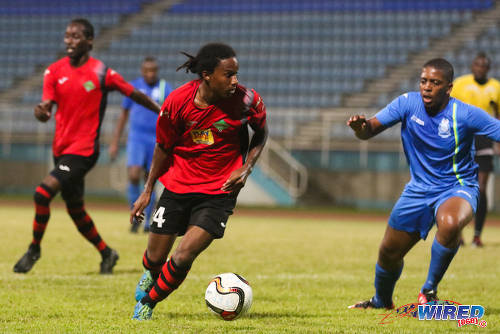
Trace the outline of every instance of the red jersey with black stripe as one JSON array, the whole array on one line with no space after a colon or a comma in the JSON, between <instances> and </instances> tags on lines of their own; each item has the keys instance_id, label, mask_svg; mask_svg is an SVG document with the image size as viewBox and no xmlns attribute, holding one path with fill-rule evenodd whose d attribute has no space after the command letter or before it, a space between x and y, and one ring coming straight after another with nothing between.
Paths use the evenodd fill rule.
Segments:
<instances>
[{"instance_id":1,"label":"red jersey with black stripe","mask_svg":"<svg viewBox=\"0 0 500 334\"><path fill-rule=\"evenodd\" d=\"M225 193L220 189L232 172L242 166L245 160L249 144L248 125L254 129L263 129L266 123L266 108L259 94L252 89L239 85L232 96L206 108L200 108L195 105L194 98L202 80L194 80L176 89L168 96L163 105L157 123L157 143L165 149L172 149L172 157L168 171L159 178L162 183L168 190L177 193L193 193L220 194Z\"/></svg>"},{"instance_id":2,"label":"red jersey with black stripe","mask_svg":"<svg viewBox=\"0 0 500 334\"><path fill-rule=\"evenodd\" d=\"M117 90L128 97L133 92L134 87L125 81L122 76L113 70L106 67L100 60L90 57L86 63L78 67L71 66L69 57L65 57L51 65L45 70L42 101L51 100L57 104L57 110L55 114L55 131L53 143L53 153L56 157L65 154L71 154L83 156L90 156L99 151L99 134L104 115L108 91Z\"/></svg>"}]
</instances>

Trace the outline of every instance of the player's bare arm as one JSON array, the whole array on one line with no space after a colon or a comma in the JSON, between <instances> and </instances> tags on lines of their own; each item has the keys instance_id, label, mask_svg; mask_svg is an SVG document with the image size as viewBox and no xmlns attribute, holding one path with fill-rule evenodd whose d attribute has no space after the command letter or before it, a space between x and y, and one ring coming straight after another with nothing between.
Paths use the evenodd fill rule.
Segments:
<instances>
[{"instance_id":1,"label":"player's bare arm","mask_svg":"<svg viewBox=\"0 0 500 334\"><path fill-rule=\"evenodd\" d=\"M384 130L385 128L376 117L366 120L365 115L354 115L356 116L351 116L347 122L347 124L354 132L357 138L364 140L370 139L371 138Z\"/></svg>"},{"instance_id":2,"label":"player's bare arm","mask_svg":"<svg viewBox=\"0 0 500 334\"><path fill-rule=\"evenodd\" d=\"M134 101L139 104L159 114L161 110L161 107L149 97L140 91L136 89L134 89L134 90L129 97Z\"/></svg>"},{"instance_id":3,"label":"player's bare arm","mask_svg":"<svg viewBox=\"0 0 500 334\"><path fill-rule=\"evenodd\" d=\"M231 173L230 177L228 179L223 185L221 189L222 191L233 192L238 191L245 185L246 181L259 157L263 149L267 139L268 135L268 129L266 124L262 129L253 129L255 131L250 144L248 157L244 165Z\"/></svg>"},{"instance_id":4,"label":"player's bare arm","mask_svg":"<svg viewBox=\"0 0 500 334\"><path fill-rule=\"evenodd\" d=\"M143 211L149 204L156 180L168 170L168 160L171 153L170 151L163 148L158 144L156 144L152 160L151 168L144 186L144 190L134 204L131 213L130 222L133 223L133 220L136 219L141 222L144 216Z\"/></svg>"},{"instance_id":5,"label":"player's bare arm","mask_svg":"<svg viewBox=\"0 0 500 334\"><path fill-rule=\"evenodd\" d=\"M51 116L52 108L54 104L54 102L50 100L45 100L36 105L34 109L34 114L37 119L41 122L45 122L49 120Z\"/></svg>"},{"instance_id":6,"label":"player's bare arm","mask_svg":"<svg viewBox=\"0 0 500 334\"><path fill-rule=\"evenodd\" d=\"M122 112L119 119L117 123L117 125L114 131L112 140L110 144L108 152L110 157L112 161L115 160L118 153L119 140L123 132L123 130L128 120L129 114L129 110L127 109L122 108Z\"/></svg>"}]
</instances>

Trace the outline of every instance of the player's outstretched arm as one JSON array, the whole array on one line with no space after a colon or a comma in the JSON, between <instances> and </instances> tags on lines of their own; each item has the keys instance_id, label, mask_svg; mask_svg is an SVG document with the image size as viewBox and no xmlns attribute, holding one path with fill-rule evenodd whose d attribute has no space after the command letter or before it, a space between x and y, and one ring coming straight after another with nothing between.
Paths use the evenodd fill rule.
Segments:
<instances>
[{"instance_id":1,"label":"player's outstretched arm","mask_svg":"<svg viewBox=\"0 0 500 334\"><path fill-rule=\"evenodd\" d=\"M158 144L156 144L148 177L144 186L144 190L134 204L132 209L130 218L130 222L133 223L134 219L138 221L138 222L142 222L144 216L143 211L149 204L155 183L157 179L167 171L170 165L169 163L170 159L171 151L167 151Z\"/></svg>"},{"instance_id":2,"label":"player's outstretched arm","mask_svg":"<svg viewBox=\"0 0 500 334\"><path fill-rule=\"evenodd\" d=\"M160 111L161 107L149 97L140 91L136 89L134 89L134 90L129 97L130 98L134 101L151 110L159 114L161 110Z\"/></svg>"},{"instance_id":3,"label":"player's outstretched arm","mask_svg":"<svg viewBox=\"0 0 500 334\"><path fill-rule=\"evenodd\" d=\"M108 151L108 153L112 161L115 160L118 153L119 143L120 138L122 134L124 128L128 120L129 114L129 110L124 108L122 108L122 112L120 116L115 129L113 135Z\"/></svg>"},{"instance_id":4,"label":"player's outstretched arm","mask_svg":"<svg viewBox=\"0 0 500 334\"><path fill-rule=\"evenodd\" d=\"M374 117L368 120L367 121L364 115L355 115L351 116L347 122L347 125L353 130L355 134L359 139L366 140L371 138L384 130L385 128L378 119Z\"/></svg>"},{"instance_id":5,"label":"player's outstretched arm","mask_svg":"<svg viewBox=\"0 0 500 334\"><path fill-rule=\"evenodd\" d=\"M36 105L34 109L34 114L37 119L41 122L45 122L49 120L51 116L52 109L54 102L51 100L45 100Z\"/></svg>"},{"instance_id":6,"label":"player's outstretched arm","mask_svg":"<svg viewBox=\"0 0 500 334\"><path fill-rule=\"evenodd\" d=\"M244 165L238 169L232 172L229 178L223 185L221 189L222 191L233 192L238 191L245 185L246 181L259 157L262 151L267 140L268 134L268 129L266 123L262 129L253 129L254 131L250 144L248 157Z\"/></svg>"}]
</instances>

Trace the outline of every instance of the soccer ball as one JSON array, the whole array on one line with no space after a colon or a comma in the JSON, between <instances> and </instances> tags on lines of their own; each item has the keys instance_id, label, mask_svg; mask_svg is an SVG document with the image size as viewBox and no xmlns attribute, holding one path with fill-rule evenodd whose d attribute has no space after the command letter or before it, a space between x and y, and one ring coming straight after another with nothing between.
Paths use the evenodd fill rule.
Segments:
<instances>
[{"instance_id":1,"label":"soccer ball","mask_svg":"<svg viewBox=\"0 0 500 334\"><path fill-rule=\"evenodd\" d=\"M251 307L253 296L252 289L248 282L240 275L232 273L224 273L218 275L213 278L206 289L205 298L206 303L209 309L225 320L234 320L246 312Z\"/></svg>"}]
</instances>

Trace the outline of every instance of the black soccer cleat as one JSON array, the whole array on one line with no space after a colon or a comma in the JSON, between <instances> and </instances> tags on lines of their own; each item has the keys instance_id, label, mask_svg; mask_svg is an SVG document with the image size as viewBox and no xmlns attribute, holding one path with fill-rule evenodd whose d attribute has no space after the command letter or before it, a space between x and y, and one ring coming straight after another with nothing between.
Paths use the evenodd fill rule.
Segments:
<instances>
[{"instance_id":1,"label":"black soccer cleat","mask_svg":"<svg viewBox=\"0 0 500 334\"><path fill-rule=\"evenodd\" d=\"M117 251L113 249L111 249L111 251L108 256L104 257L101 263L100 264L100 274L112 274L113 272L113 268L116 264L118 259L119 259L119 255Z\"/></svg>"},{"instance_id":2,"label":"black soccer cleat","mask_svg":"<svg viewBox=\"0 0 500 334\"><path fill-rule=\"evenodd\" d=\"M390 309L394 309L394 304L390 304L392 305L389 307L378 307L372 302L373 298L372 299L364 301L361 301L355 304L348 306L349 309L372 309L377 309L384 308L389 310Z\"/></svg>"},{"instance_id":3,"label":"black soccer cleat","mask_svg":"<svg viewBox=\"0 0 500 334\"><path fill-rule=\"evenodd\" d=\"M423 304L427 304L428 302L437 301L439 300L437 296L437 292L436 290L428 289L423 289L422 292L419 293L418 298L418 304L423 305Z\"/></svg>"},{"instance_id":4,"label":"black soccer cleat","mask_svg":"<svg viewBox=\"0 0 500 334\"><path fill-rule=\"evenodd\" d=\"M41 251L39 247L35 247L34 245L30 245L27 251L19 260L15 265L13 269L14 272L19 273L26 273L30 271L38 259L40 259L41 255Z\"/></svg>"},{"instance_id":5,"label":"black soccer cleat","mask_svg":"<svg viewBox=\"0 0 500 334\"><path fill-rule=\"evenodd\" d=\"M135 221L131 224L130 231L132 233L138 233L138 230L141 224L137 222L134 220Z\"/></svg>"},{"instance_id":6,"label":"black soccer cleat","mask_svg":"<svg viewBox=\"0 0 500 334\"><path fill-rule=\"evenodd\" d=\"M474 236L473 240L471 244L471 246L476 248L480 248L484 247L484 245L479 236Z\"/></svg>"}]
</instances>

